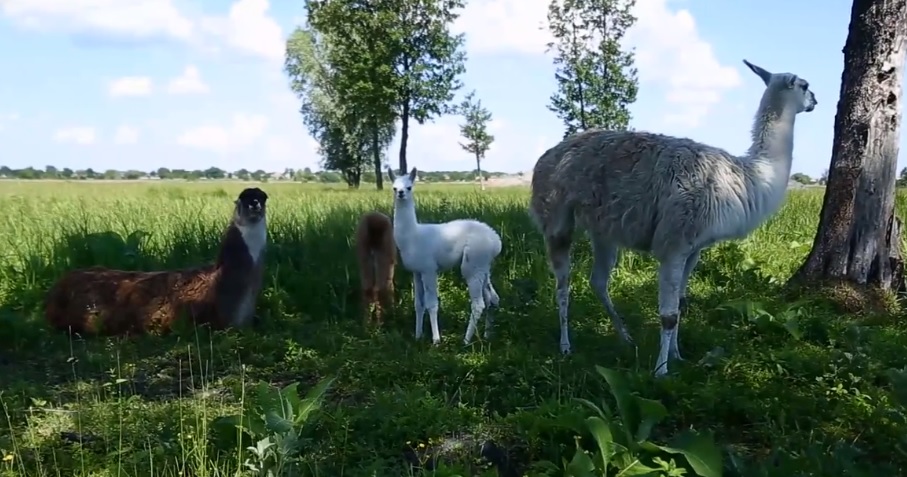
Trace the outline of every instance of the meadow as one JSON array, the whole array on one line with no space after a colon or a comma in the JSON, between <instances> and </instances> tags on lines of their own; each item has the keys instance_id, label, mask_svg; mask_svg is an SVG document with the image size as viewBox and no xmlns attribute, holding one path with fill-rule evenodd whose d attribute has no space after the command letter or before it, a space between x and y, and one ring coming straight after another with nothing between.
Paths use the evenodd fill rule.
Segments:
<instances>
[{"instance_id":1,"label":"meadow","mask_svg":"<svg viewBox=\"0 0 907 477\"><path fill-rule=\"evenodd\" d=\"M358 277L350 240L359 214L372 208L392 214L391 193L293 184L260 184L270 197L266 285L259 303L260 328L240 330L181 329L167 337L73 339L45 327L40 309L44 291L66 269L95 265L147 270L190 266L211 260L241 183L84 183L5 181L0 182L0 439L0 476L569 476L852 476L904 475L907 464L907 332L902 315L888 310L863 311L850 299L822 294L794 295L782 286L808 253L818 221L823 189L794 190L781 212L744 240L722 244L706 251L692 279L691 305L683 318L679 343L686 362L672 363L669 377L657 381L651 374L659 344L654 260L625 252L613 276L612 295L639 347L621 345L588 283L591 255L584 239L575 245L571 312L574 355L559 355L557 311L542 241L526 213L528 189L519 187L478 191L474 186L421 186L415 195L422 222L474 217L488 222L501 233L505 244L492 275L502 299L492 338L466 347L461 343L469 308L465 285L453 270L440 278L442 345L414 341L410 273L397 267L398 309L381 329L367 329L358 314ZM903 218L907 197L902 190L897 205Z\"/></svg>"}]
</instances>

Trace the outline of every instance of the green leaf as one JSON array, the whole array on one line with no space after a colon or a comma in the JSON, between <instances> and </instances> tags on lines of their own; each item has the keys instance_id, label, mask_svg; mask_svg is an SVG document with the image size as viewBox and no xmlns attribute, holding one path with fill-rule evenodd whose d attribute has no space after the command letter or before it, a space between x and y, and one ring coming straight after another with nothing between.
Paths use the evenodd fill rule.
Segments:
<instances>
[{"instance_id":1,"label":"green leaf","mask_svg":"<svg viewBox=\"0 0 907 477\"><path fill-rule=\"evenodd\" d=\"M621 418L621 423L626 437L627 443L631 448L635 448L635 441L633 437L634 431L638 426L640 420L639 413L634 397L629 392L629 387L623 377L616 371L596 365L596 370L607 382L611 392L617 402L618 412Z\"/></svg>"},{"instance_id":2,"label":"green leaf","mask_svg":"<svg viewBox=\"0 0 907 477\"><path fill-rule=\"evenodd\" d=\"M600 407L588 400L583 398L574 398L574 400L584 405L597 414L601 418L604 420L610 420L610 409Z\"/></svg>"},{"instance_id":3,"label":"green leaf","mask_svg":"<svg viewBox=\"0 0 907 477\"><path fill-rule=\"evenodd\" d=\"M783 323L783 327L787 330L794 339L800 340L802 336L802 332L799 325L799 320L798 316L791 316Z\"/></svg>"},{"instance_id":4,"label":"green leaf","mask_svg":"<svg viewBox=\"0 0 907 477\"><path fill-rule=\"evenodd\" d=\"M211 422L210 427L215 447L225 451L234 449L243 445L244 442L251 442L252 437L243 425L243 419L241 415L229 415L216 418Z\"/></svg>"},{"instance_id":5,"label":"green leaf","mask_svg":"<svg viewBox=\"0 0 907 477\"><path fill-rule=\"evenodd\" d=\"M297 411L300 407L301 403L301 399L298 390L298 383L293 383L288 385L281 389L280 394L283 400L288 404L290 408L293 412Z\"/></svg>"},{"instance_id":6,"label":"green leaf","mask_svg":"<svg viewBox=\"0 0 907 477\"><path fill-rule=\"evenodd\" d=\"M291 431L293 428L293 421L291 421L274 410L266 411L264 415L266 424L270 431L278 433L283 433Z\"/></svg>"},{"instance_id":7,"label":"green leaf","mask_svg":"<svg viewBox=\"0 0 907 477\"><path fill-rule=\"evenodd\" d=\"M648 466L642 463L639 459L635 459L627 466L618 472L615 477L636 476L649 476L651 475L658 476L659 469Z\"/></svg>"},{"instance_id":8,"label":"green leaf","mask_svg":"<svg viewBox=\"0 0 907 477\"><path fill-rule=\"evenodd\" d=\"M577 446L576 451L572 459L568 464L566 468L566 476L575 477L596 477L593 473L595 469L595 465L590 456L585 453L583 449ZM601 477L607 477L606 471L604 471Z\"/></svg>"},{"instance_id":9,"label":"green leaf","mask_svg":"<svg viewBox=\"0 0 907 477\"><path fill-rule=\"evenodd\" d=\"M306 397L300 403L295 417L295 421L297 425L305 423L308 419L310 414L320 408L321 404L326 393L336 379L336 377L330 377L322 380L306 394Z\"/></svg>"},{"instance_id":10,"label":"green leaf","mask_svg":"<svg viewBox=\"0 0 907 477\"><path fill-rule=\"evenodd\" d=\"M636 442L641 442L649 439L652 430L654 426L668 415L668 411L662 403L658 401L636 396L635 400L641 416L641 421L636 431Z\"/></svg>"},{"instance_id":11,"label":"green leaf","mask_svg":"<svg viewBox=\"0 0 907 477\"><path fill-rule=\"evenodd\" d=\"M715 444L712 436L690 431L685 431L676 437L670 446L657 446L664 451L673 454L682 454L696 473L702 477L722 477L722 453Z\"/></svg>"},{"instance_id":12,"label":"green leaf","mask_svg":"<svg viewBox=\"0 0 907 477\"><path fill-rule=\"evenodd\" d=\"M593 437L599 448L602 461L601 471L603 476L607 476L610 459L614 451L613 446L613 436L609 424L599 417L592 416L586 419L586 423Z\"/></svg>"}]
</instances>

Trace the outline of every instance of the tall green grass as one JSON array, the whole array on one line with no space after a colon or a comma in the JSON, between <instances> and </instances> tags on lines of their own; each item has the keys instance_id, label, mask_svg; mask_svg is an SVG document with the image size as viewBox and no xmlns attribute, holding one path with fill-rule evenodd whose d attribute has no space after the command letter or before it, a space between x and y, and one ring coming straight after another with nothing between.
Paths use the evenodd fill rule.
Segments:
<instances>
[{"instance_id":1,"label":"tall green grass","mask_svg":"<svg viewBox=\"0 0 907 477\"><path fill-rule=\"evenodd\" d=\"M607 392L593 370L596 364L623 371L633 392L663 402L671 414L654 432L662 440L688 427L712 431L725 454L726 475L892 475L907 466L907 414L899 402L898 369L907 367L907 335L896 316L845 315L820 299L797 300L780 292L780 284L795 271L810 249L821 205L822 189L793 191L781 212L745 240L722 244L706 251L692 281L693 306L684 318L680 341L687 362L673 365L671 378L659 382L650 377L658 347L655 262L646 256L625 252L613 276L612 295L638 345L638 351L622 346L588 284L591 255L584 239L575 246L571 313L574 356L559 357L557 313L542 241L526 214L528 191L520 187L478 192L474 187L419 186L416 209L422 222L474 216L500 231L505 249L495 264L493 279L502 299L493 339L464 348L461 342L469 309L466 287L454 270L440 278L442 346L414 341L410 273L397 268L398 312L381 330L366 330L357 314L357 272L350 242L358 215L371 208L392 214L390 192L358 191L294 184L261 184L269 196L267 279L258 310L263 327L239 331L182 330L168 337L72 340L45 327L39 310L45 289L67 269L92 265L151 270L189 266L214 259L217 236L229 216L241 184L107 184L1 182L0 191L0 353L0 399L6 423L0 435L0 475L223 476L260 475L244 464L251 453L217 443L216 419L243 411L260 382L281 386L297 382L303 392L328 377L336 377L322 408L299 429L299 447L292 452L300 475L338 476L411 475L410 451L453 439L496 440L518 468L540 460L559 462L572 456L574 423L586 413L572 398L599 400ZM455 454L427 475L495 475L472 463L473 455ZM906 197L901 194L898 209L903 215Z\"/></svg>"}]
</instances>

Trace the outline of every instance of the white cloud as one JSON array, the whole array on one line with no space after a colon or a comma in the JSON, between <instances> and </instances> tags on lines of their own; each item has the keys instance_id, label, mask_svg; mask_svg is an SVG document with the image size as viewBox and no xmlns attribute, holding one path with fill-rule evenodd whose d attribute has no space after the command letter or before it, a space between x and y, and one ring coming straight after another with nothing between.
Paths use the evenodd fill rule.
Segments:
<instances>
[{"instance_id":1,"label":"white cloud","mask_svg":"<svg viewBox=\"0 0 907 477\"><path fill-rule=\"evenodd\" d=\"M117 144L134 144L138 142L139 133L137 128L130 126L126 125L122 125L117 128L115 133L114 142Z\"/></svg>"},{"instance_id":2,"label":"white cloud","mask_svg":"<svg viewBox=\"0 0 907 477\"><path fill-rule=\"evenodd\" d=\"M90 145L96 142L96 132L94 128L90 127L69 127L59 129L55 132L53 137L54 141L59 142L70 143L80 145Z\"/></svg>"},{"instance_id":3,"label":"white cloud","mask_svg":"<svg viewBox=\"0 0 907 477\"><path fill-rule=\"evenodd\" d=\"M692 127L696 127L713 106L720 102L723 94L741 83L740 75L735 67L724 65L716 58L711 45L699 36L693 16L686 10L671 11L664 0L640 0L636 5L637 23L628 34L628 41L637 47L636 62L639 72L640 81L662 85L666 91L665 99L669 105L664 118L666 122Z\"/></svg>"},{"instance_id":4,"label":"white cloud","mask_svg":"<svg viewBox=\"0 0 907 477\"><path fill-rule=\"evenodd\" d=\"M255 114L234 113L231 122L228 126L209 124L203 125L186 131L177 138L177 143L187 147L221 153L225 153L231 150L251 145L262 137L269 123L268 119L265 115Z\"/></svg>"},{"instance_id":5,"label":"white cloud","mask_svg":"<svg viewBox=\"0 0 907 477\"><path fill-rule=\"evenodd\" d=\"M208 85L201 79L199 71L197 67L193 65L188 65L180 76L170 80L167 90L169 94L201 94L208 93L210 89Z\"/></svg>"},{"instance_id":6,"label":"white cloud","mask_svg":"<svg viewBox=\"0 0 907 477\"><path fill-rule=\"evenodd\" d=\"M210 17L202 19L201 26L203 30L220 38L230 47L239 51L274 61L282 61L285 50L285 39L281 28L277 22L268 14L269 4L268 0L239 0L231 6L227 17Z\"/></svg>"},{"instance_id":7,"label":"white cloud","mask_svg":"<svg viewBox=\"0 0 907 477\"><path fill-rule=\"evenodd\" d=\"M475 0L470 2L456 22L453 29L457 32L466 32L467 48L471 54L518 53L533 55L542 55L551 37L546 28L549 0Z\"/></svg>"},{"instance_id":8,"label":"white cloud","mask_svg":"<svg viewBox=\"0 0 907 477\"><path fill-rule=\"evenodd\" d=\"M460 143L466 140L460 136L459 123L463 120L455 116L446 116L424 125L411 124L407 155L409 166L434 170L470 170L475 168L475 157L461 148ZM551 145L545 137L529 138L521 128L510 127L505 121L494 119L489 124L489 130L494 134L495 138L482 163L483 169L515 172L525 167L527 163L538 157ZM390 146L389 154L391 164L396 164L400 138L399 133ZM527 162L515 163L514 159Z\"/></svg>"},{"instance_id":9,"label":"white cloud","mask_svg":"<svg viewBox=\"0 0 907 477\"><path fill-rule=\"evenodd\" d=\"M283 32L279 25L269 14L269 0L238 0L232 4L226 15L198 16L189 15L177 8L172 0L0 0L0 12L28 28L76 33L88 32L117 38L144 39L164 38L178 41L208 50L222 46L251 55L274 61L282 60L285 46Z\"/></svg>"},{"instance_id":10,"label":"white cloud","mask_svg":"<svg viewBox=\"0 0 907 477\"><path fill-rule=\"evenodd\" d=\"M117 36L135 38L165 37L186 40L190 38L193 32L193 23L180 13L170 0L4 0L0 4L0 8L5 15L17 20L28 27L49 30L88 31L101 32Z\"/></svg>"},{"instance_id":11,"label":"white cloud","mask_svg":"<svg viewBox=\"0 0 907 477\"><path fill-rule=\"evenodd\" d=\"M133 76L129 77L124 77L113 80L108 84L108 94L112 97L137 96L146 96L151 94L152 88L152 80L148 77Z\"/></svg>"},{"instance_id":12,"label":"white cloud","mask_svg":"<svg viewBox=\"0 0 907 477\"><path fill-rule=\"evenodd\" d=\"M700 37L692 15L685 9L674 10L665 0L637 0L633 11L638 21L627 33L625 44L636 47L636 61L640 82L656 85L665 90L665 100L668 104L664 119L667 122L695 128L714 105L720 101L724 92L739 85L740 79L737 68L720 64L709 43ZM480 0L470 3L456 23L456 30L467 33L467 48L471 55L503 53L542 55L551 37L547 29L547 9L549 0Z\"/></svg>"}]
</instances>

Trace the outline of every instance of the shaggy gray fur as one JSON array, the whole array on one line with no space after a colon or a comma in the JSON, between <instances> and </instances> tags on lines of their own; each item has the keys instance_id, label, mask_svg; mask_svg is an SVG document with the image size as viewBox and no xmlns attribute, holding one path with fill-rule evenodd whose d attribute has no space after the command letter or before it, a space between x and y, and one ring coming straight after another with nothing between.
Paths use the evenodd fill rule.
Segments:
<instances>
[{"instance_id":1,"label":"shaggy gray fur","mask_svg":"<svg viewBox=\"0 0 907 477\"><path fill-rule=\"evenodd\" d=\"M668 356L681 359L676 343L680 304L685 298L688 280L699 259L700 250L719 241L744 237L777 211L784 200L791 170L795 115L813 110L817 103L806 81L791 73L772 74L744 60L746 64L766 85L752 128L753 143L745 156L737 158L726 151L688 139L644 132L591 130L569 137L543 154L534 166L530 212L545 238L550 266L555 277L561 329L560 351L570 353L568 317L570 249L576 225L587 231L592 243L594 262L590 283L608 313L619 336L628 343L633 343L621 316L615 310L607 288L621 247L650 253L659 260L659 313L662 319L662 343L655 374L666 374Z\"/></svg>"}]
</instances>

